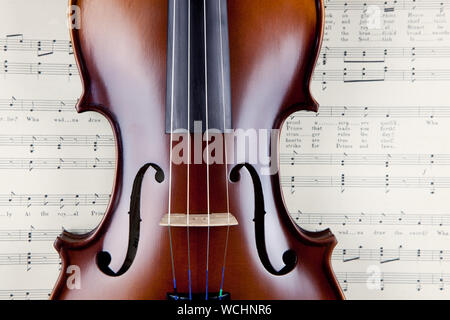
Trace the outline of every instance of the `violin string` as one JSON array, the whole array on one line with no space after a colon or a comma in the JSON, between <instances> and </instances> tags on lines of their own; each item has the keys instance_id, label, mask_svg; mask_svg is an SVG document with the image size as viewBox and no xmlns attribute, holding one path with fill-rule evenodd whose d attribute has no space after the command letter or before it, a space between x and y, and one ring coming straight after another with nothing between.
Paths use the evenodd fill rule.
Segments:
<instances>
[{"instance_id":1,"label":"violin string","mask_svg":"<svg viewBox=\"0 0 450 320\"><path fill-rule=\"evenodd\" d=\"M174 290L175 295L177 294L177 290L174 259L172 237L171 226L172 196L172 176L173 154L172 142L173 140L173 131L174 109L174 102L175 94L174 96L175 76L175 62L176 30L176 18L177 4L177 0L173 0L173 29L172 56L172 60L171 97L171 118L170 141L169 146L170 150L169 152L170 156L169 173L169 187L168 210L168 222L169 238L171 259L172 271Z\"/></svg>"},{"instance_id":2,"label":"violin string","mask_svg":"<svg viewBox=\"0 0 450 320\"><path fill-rule=\"evenodd\" d=\"M209 133L208 94L208 78L207 45L207 33L206 4L206 0L203 1L204 8L203 12L204 16L204 27L205 63L205 91L206 121L206 154L207 186L207 216L208 220L207 233L207 250L206 273L206 294L205 299L208 300L208 291L209 269L209 262L210 240L210 178L209 173Z\"/></svg>"},{"instance_id":3,"label":"violin string","mask_svg":"<svg viewBox=\"0 0 450 320\"><path fill-rule=\"evenodd\" d=\"M220 33L221 61L222 90L223 121L224 152L225 178L226 190L227 212L227 230L225 246L224 255L222 274L221 285L219 295L219 299L222 298L225 273L226 264L226 260L228 248L230 229L230 205L229 196L228 173L228 166L227 159L228 155L227 151L226 126L226 112L225 89L224 61L223 46L223 42L222 21L220 21L220 25L219 29ZM222 19L222 2L223 1L219 0L219 19Z\"/></svg>"},{"instance_id":4,"label":"violin string","mask_svg":"<svg viewBox=\"0 0 450 320\"><path fill-rule=\"evenodd\" d=\"M191 76L190 72L191 52L191 18L191 0L188 0L188 86L188 104L188 127L187 131L188 143L188 151L187 174L187 237L188 257L189 295L189 300L192 300L192 294L191 271L190 245L190 190L190 174L191 152L191 138L190 133L191 129L190 122L190 104Z\"/></svg>"}]
</instances>

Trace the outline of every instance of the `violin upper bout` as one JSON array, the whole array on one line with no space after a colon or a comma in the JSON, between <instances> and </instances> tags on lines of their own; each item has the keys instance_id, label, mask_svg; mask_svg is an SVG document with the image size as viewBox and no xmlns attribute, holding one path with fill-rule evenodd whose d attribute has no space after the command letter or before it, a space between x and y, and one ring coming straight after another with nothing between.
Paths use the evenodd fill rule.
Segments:
<instances>
[{"instance_id":1,"label":"violin upper bout","mask_svg":"<svg viewBox=\"0 0 450 320\"><path fill-rule=\"evenodd\" d=\"M249 0L228 0L230 45L230 67L233 109L235 118L239 121L241 109L246 114L250 114L249 109L254 109L255 117L265 113L271 119L270 128L274 124L281 125L285 117L293 112L301 110L318 111L318 105L312 96L310 86L312 76L321 48L324 19L323 0L285 0L281 1L265 0L258 1L255 9L255 1Z\"/></svg>"},{"instance_id":2,"label":"violin upper bout","mask_svg":"<svg viewBox=\"0 0 450 320\"><path fill-rule=\"evenodd\" d=\"M129 107L141 107L137 98L141 99L143 105L158 105L159 110L165 105L167 42L167 0L70 0L69 5L73 8L71 12L79 15L79 23L70 31L73 44L75 58L79 68L82 82L83 92L77 107L78 112L93 111L99 112L114 119L121 119L124 114L129 113Z\"/></svg>"},{"instance_id":3,"label":"violin upper bout","mask_svg":"<svg viewBox=\"0 0 450 320\"><path fill-rule=\"evenodd\" d=\"M312 9L309 15L314 22L305 27L308 31L310 38L305 48L303 60L298 77L293 83L293 88L287 96L284 102L286 109L281 112L280 121L284 121L287 116L298 111L304 111L319 112L319 104L314 98L311 91L311 83L314 70L321 50L323 38L324 26L324 0L310 0Z\"/></svg>"}]
</instances>

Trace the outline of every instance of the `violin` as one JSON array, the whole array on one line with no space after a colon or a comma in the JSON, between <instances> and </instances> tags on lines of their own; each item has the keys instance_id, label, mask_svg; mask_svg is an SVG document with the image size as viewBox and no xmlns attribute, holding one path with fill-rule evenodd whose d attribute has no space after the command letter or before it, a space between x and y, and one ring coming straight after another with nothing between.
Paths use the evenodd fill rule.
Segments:
<instances>
[{"instance_id":1,"label":"violin","mask_svg":"<svg viewBox=\"0 0 450 320\"><path fill-rule=\"evenodd\" d=\"M51 295L52 299L245 300L344 299L331 266L330 257L337 242L331 231L309 232L297 226L287 211L280 184L280 174L254 156L254 147L272 151L271 167L279 165L279 130L289 115L300 110L318 112L318 105L310 93L311 78L321 45L324 19L324 0L72 0L70 6L79 16L78 26L71 29L74 52L83 83L83 93L77 106L77 112L99 112L108 119L116 138L116 173L110 204L100 225L87 235L77 235L64 231L54 244L62 260L62 271ZM267 132L267 137L259 138L260 132Z\"/></svg>"}]
</instances>

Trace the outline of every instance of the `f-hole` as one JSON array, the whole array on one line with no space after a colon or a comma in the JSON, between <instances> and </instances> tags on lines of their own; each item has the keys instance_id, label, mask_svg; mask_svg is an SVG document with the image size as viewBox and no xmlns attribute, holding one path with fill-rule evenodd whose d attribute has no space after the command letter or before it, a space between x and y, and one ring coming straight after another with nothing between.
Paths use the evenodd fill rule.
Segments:
<instances>
[{"instance_id":1,"label":"f-hole","mask_svg":"<svg viewBox=\"0 0 450 320\"><path fill-rule=\"evenodd\" d=\"M118 272L114 272L109 266L112 260L110 253L105 251L99 252L97 255L97 265L102 272L109 276L118 277L126 273L132 265L136 255L138 247L140 235L140 222L141 224L140 208L142 183L147 170L151 167L156 171L155 175L155 179L158 183L162 183L165 177L162 169L155 164L150 163L143 166L136 175L130 200L129 221L129 235L128 248L125 260Z\"/></svg>"},{"instance_id":2,"label":"f-hole","mask_svg":"<svg viewBox=\"0 0 450 320\"><path fill-rule=\"evenodd\" d=\"M295 267L298 261L298 258L294 250L288 250L284 252L282 259L285 265L281 270L277 271L272 265L268 256L265 238L265 216L266 214L264 200L264 196L261 181L255 168L249 164L241 164L234 167L230 174L230 180L235 183L240 180L240 170L245 167L250 174L253 182L254 188L255 212L254 222L255 224L255 235L258 254L261 261L266 270L270 273L277 276L282 276L291 272Z\"/></svg>"}]
</instances>

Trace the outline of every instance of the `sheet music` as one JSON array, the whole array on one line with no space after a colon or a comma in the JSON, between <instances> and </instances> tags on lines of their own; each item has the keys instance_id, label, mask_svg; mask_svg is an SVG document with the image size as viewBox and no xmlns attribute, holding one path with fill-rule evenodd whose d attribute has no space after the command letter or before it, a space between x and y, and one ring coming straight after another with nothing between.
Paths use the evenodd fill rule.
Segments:
<instances>
[{"instance_id":1,"label":"sheet music","mask_svg":"<svg viewBox=\"0 0 450 320\"><path fill-rule=\"evenodd\" d=\"M450 19L450 1L415 0L389 1L365 0L326 0L326 18L324 44L314 76L313 93L321 106L318 114L301 112L291 116L285 125L282 141L282 184L288 205L293 217L303 228L315 231L330 227L339 242L333 256L333 266L347 299L450 299L450 209L448 203L450 192L450 144L448 136L450 125Z\"/></svg>"},{"instance_id":2,"label":"sheet music","mask_svg":"<svg viewBox=\"0 0 450 320\"><path fill-rule=\"evenodd\" d=\"M66 24L66 13L67 1L53 0L30 1L26 0L3 0L0 4L0 253L0 299L47 299L59 274L60 259L52 244L63 228L82 234L94 228L102 218L110 197L115 165L115 141L109 124L101 115L90 113L80 115L75 112L75 105L81 93L81 85Z\"/></svg>"}]
</instances>

